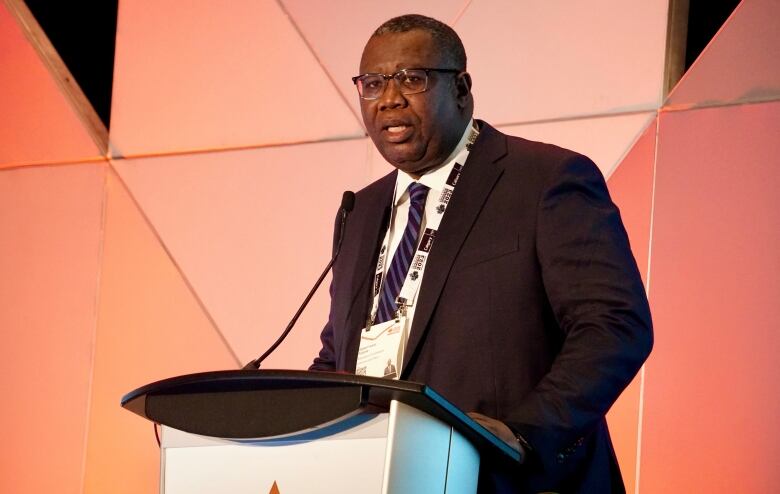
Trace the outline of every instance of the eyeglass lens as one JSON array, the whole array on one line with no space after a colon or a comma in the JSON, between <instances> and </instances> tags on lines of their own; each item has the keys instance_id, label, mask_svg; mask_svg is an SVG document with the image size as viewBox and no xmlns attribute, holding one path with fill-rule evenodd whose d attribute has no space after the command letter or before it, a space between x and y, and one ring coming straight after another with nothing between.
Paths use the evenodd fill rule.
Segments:
<instances>
[{"instance_id":1,"label":"eyeglass lens","mask_svg":"<svg viewBox=\"0 0 780 494\"><path fill-rule=\"evenodd\" d=\"M405 69L393 74L392 78L396 80L402 94L412 94L425 91L427 87L427 74L425 70L409 69ZM358 86L361 96L366 99L375 99L380 97L383 93L387 84L387 80L384 75L378 74L366 74L360 78Z\"/></svg>"}]
</instances>

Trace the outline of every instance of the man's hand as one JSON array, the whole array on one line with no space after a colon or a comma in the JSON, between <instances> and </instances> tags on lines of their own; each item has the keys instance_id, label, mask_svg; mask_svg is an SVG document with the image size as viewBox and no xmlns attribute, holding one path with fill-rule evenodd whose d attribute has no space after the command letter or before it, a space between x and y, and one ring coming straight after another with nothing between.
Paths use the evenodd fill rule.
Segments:
<instances>
[{"instance_id":1,"label":"man's hand","mask_svg":"<svg viewBox=\"0 0 780 494\"><path fill-rule=\"evenodd\" d=\"M500 421L476 412L469 412L467 415L507 444L520 453L521 458L520 463L524 462L526 452L518 439L512 431L507 425Z\"/></svg>"}]
</instances>

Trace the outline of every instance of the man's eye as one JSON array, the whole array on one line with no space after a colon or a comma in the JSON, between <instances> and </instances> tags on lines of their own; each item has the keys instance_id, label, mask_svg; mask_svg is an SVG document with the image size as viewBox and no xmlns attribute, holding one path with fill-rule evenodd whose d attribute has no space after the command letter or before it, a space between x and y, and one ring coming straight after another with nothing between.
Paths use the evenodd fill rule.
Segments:
<instances>
[{"instance_id":1,"label":"man's eye","mask_svg":"<svg viewBox=\"0 0 780 494\"><path fill-rule=\"evenodd\" d=\"M364 80L363 84L364 88L369 89L376 89L380 87L381 87L381 81L378 79L371 79L367 80Z\"/></svg>"}]
</instances>

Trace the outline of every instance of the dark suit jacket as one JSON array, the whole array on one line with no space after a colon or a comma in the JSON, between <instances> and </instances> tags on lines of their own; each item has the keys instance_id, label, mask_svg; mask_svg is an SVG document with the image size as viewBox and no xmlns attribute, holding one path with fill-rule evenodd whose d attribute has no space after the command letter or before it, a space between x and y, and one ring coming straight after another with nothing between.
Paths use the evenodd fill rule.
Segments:
<instances>
[{"instance_id":1,"label":"dark suit jacket","mask_svg":"<svg viewBox=\"0 0 780 494\"><path fill-rule=\"evenodd\" d=\"M480 476L480 492L622 492L623 486L604 418L605 413L642 365L652 346L651 320L645 292L617 208L611 201L602 174L588 158L564 149L503 134L484 123L442 222L425 270L400 378L428 384L464 411L476 411L503 421L530 444L533 450L526 464L509 472L498 465L483 464ZM322 348L311 369L354 372L360 332L370 309L370 283L389 212L396 176L394 171L357 193L355 206L347 225L340 257L334 266L329 321L322 333Z\"/></svg>"}]
</instances>

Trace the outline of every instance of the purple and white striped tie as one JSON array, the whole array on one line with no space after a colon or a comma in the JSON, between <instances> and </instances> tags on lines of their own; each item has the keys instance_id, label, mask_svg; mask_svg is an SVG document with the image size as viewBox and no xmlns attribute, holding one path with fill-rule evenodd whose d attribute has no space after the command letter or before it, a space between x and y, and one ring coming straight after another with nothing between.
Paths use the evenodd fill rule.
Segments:
<instances>
[{"instance_id":1,"label":"purple and white striped tie","mask_svg":"<svg viewBox=\"0 0 780 494\"><path fill-rule=\"evenodd\" d=\"M417 244L427 195L430 188L422 184L414 182L409 185L408 191L410 199L410 204L407 224L400 242L395 252L382 287L375 323L382 323L393 318L397 309L396 300L409 270Z\"/></svg>"}]
</instances>

